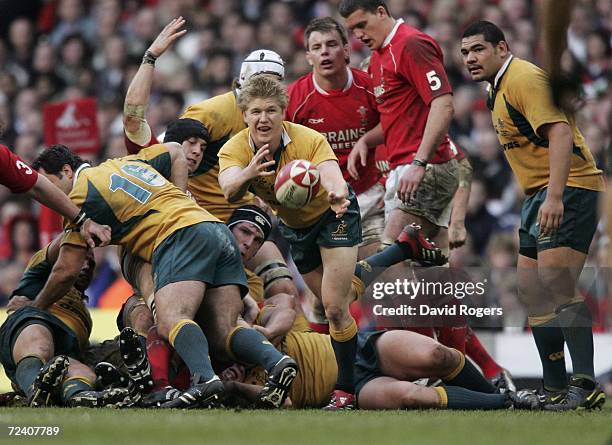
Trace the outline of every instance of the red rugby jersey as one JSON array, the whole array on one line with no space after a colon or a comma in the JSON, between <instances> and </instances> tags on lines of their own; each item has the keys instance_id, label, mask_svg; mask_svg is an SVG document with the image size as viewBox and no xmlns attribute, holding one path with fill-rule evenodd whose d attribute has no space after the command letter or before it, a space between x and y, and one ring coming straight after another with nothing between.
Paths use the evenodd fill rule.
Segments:
<instances>
[{"instance_id":1,"label":"red rugby jersey","mask_svg":"<svg viewBox=\"0 0 612 445\"><path fill-rule=\"evenodd\" d=\"M124 138L126 147L128 154L137 154L141 149L146 148L159 143L156 137L151 130L151 138L149 142L146 146L141 146L130 140L124 129Z\"/></svg>"},{"instance_id":2,"label":"red rugby jersey","mask_svg":"<svg viewBox=\"0 0 612 445\"><path fill-rule=\"evenodd\" d=\"M6 186L14 193L24 193L30 190L35 184L38 178L38 173L24 162L23 160L13 153L5 146L0 144L0 184Z\"/></svg>"},{"instance_id":3,"label":"red rugby jersey","mask_svg":"<svg viewBox=\"0 0 612 445\"><path fill-rule=\"evenodd\" d=\"M399 20L381 47L372 53L369 71L384 133L391 168L411 162L422 140L432 100L441 95L453 93L445 72L442 51L434 39L416 29L403 24L403 20ZM429 161L433 163L443 163L453 158L447 135Z\"/></svg>"},{"instance_id":4,"label":"red rugby jersey","mask_svg":"<svg viewBox=\"0 0 612 445\"><path fill-rule=\"evenodd\" d=\"M367 166L359 169L360 179L357 181L351 178L347 169L347 159L352 148L359 138L378 124L379 119L374 96L371 89L369 77L366 73L354 68L347 68L350 77L344 89L327 92L317 85L312 72L300 78L288 87L289 101L286 113L286 120L306 126L325 135L337 158L345 180L349 182L357 194L364 192L375 184L380 176L374 160L374 149L371 150Z\"/></svg>"}]
</instances>

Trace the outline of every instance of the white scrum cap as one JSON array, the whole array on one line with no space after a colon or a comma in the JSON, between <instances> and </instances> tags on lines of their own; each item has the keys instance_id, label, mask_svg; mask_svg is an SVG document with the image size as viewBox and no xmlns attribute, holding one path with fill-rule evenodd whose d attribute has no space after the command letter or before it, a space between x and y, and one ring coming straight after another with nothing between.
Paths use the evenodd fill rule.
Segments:
<instances>
[{"instance_id":1,"label":"white scrum cap","mask_svg":"<svg viewBox=\"0 0 612 445\"><path fill-rule=\"evenodd\" d=\"M242 86L251 76L258 74L274 74L280 76L281 80L284 79L285 72L284 63L281 57L274 51L263 49L252 51L242 63L239 78L239 85Z\"/></svg>"}]
</instances>

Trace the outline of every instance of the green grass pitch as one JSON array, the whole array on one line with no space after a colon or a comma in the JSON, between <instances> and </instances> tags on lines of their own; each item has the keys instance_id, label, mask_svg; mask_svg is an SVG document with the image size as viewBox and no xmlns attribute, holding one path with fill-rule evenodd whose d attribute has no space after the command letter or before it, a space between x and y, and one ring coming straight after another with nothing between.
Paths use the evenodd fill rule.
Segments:
<instances>
[{"instance_id":1,"label":"green grass pitch","mask_svg":"<svg viewBox=\"0 0 612 445\"><path fill-rule=\"evenodd\" d=\"M595 445L612 444L612 406L601 411L560 413L501 411L494 412L420 411L405 411L328 413L314 410L261 411L203 410L196 411L156 410L52 409L0 408L0 443L23 444L39 443L68 445L75 444L147 445L220 444L270 445L277 444L323 444L327 445L348 444L368 444L471 445L480 444ZM59 425L62 429L61 436L56 438L7 438L7 425L51 425Z\"/></svg>"}]
</instances>

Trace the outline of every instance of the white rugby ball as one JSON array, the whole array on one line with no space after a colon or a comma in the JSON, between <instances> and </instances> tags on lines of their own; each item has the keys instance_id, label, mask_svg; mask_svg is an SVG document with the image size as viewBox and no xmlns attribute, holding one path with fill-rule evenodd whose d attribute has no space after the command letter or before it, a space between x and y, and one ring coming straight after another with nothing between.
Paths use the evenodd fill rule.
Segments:
<instances>
[{"instance_id":1,"label":"white rugby ball","mask_svg":"<svg viewBox=\"0 0 612 445\"><path fill-rule=\"evenodd\" d=\"M284 207L296 209L303 207L309 203L319 190L320 184L319 172L315 165L308 161L304 160L294 160L283 167L277 175L274 188L277 201Z\"/></svg>"}]
</instances>

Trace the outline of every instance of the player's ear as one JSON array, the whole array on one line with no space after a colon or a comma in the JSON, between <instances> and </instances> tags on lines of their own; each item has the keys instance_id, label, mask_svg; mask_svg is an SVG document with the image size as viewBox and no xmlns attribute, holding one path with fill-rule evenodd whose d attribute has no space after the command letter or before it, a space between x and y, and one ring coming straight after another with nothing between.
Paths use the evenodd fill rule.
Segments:
<instances>
[{"instance_id":1,"label":"player's ear","mask_svg":"<svg viewBox=\"0 0 612 445\"><path fill-rule=\"evenodd\" d=\"M65 164L62 169L62 173L69 179L72 180L74 175L74 172L69 164Z\"/></svg>"}]
</instances>

